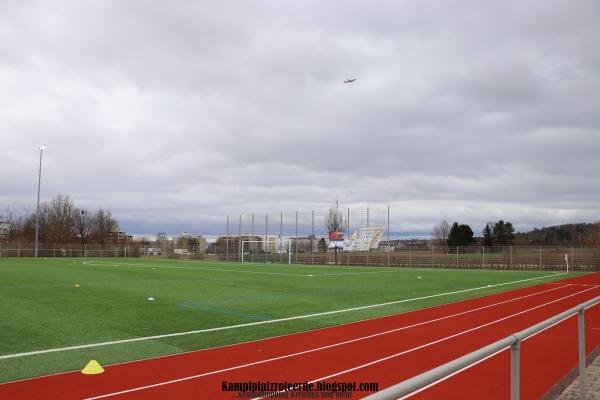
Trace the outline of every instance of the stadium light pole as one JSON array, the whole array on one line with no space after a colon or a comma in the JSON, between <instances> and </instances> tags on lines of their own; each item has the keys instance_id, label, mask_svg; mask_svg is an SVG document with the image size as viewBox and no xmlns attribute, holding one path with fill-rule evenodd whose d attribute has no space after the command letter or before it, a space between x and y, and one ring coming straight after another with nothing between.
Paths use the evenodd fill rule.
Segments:
<instances>
[{"instance_id":1,"label":"stadium light pole","mask_svg":"<svg viewBox=\"0 0 600 400\"><path fill-rule=\"evenodd\" d=\"M41 145L39 148L40 152L39 157L38 183L37 192L37 201L36 214L35 237L35 248L34 255L36 259L38 256L38 250L39 228L39 214L40 192L41 180L42 158L43 150L45 150L45 146Z\"/></svg>"}]
</instances>

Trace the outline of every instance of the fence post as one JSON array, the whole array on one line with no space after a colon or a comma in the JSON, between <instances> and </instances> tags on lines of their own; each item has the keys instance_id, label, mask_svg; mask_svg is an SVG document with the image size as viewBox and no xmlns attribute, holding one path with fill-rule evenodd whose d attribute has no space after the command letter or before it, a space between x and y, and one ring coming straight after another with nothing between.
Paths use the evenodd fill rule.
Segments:
<instances>
[{"instance_id":1,"label":"fence post","mask_svg":"<svg viewBox=\"0 0 600 400\"><path fill-rule=\"evenodd\" d=\"M458 268L459 260L459 255L458 246L456 246L456 265Z\"/></svg>"},{"instance_id":2,"label":"fence post","mask_svg":"<svg viewBox=\"0 0 600 400\"><path fill-rule=\"evenodd\" d=\"M518 338L516 338L516 342L511 346L511 400L520 400L520 350L521 340Z\"/></svg>"},{"instance_id":3,"label":"fence post","mask_svg":"<svg viewBox=\"0 0 600 400\"><path fill-rule=\"evenodd\" d=\"M366 227L369 228L369 207L366 207ZM370 264L370 245L369 248L367 250L367 266L371 265Z\"/></svg>"},{"instance_id":4,"label":"fence post","mask_svg":"<svg viewBox=\"0 0 600 400\"><path fill-rule=\"evenodd\" d=\"M53 258L57 257L56 256L56 245L54 242L53 247Z\"/></svg>"},{"instance_id":5,"label":"fence post","mask_svg":"<svg viewBox=\"0 0 600 400\"><path fill-rule=\"evenodd\" d=\"M252 214L251 217L251 234L252 240L255 240L254 233L254 214ZM255 249L255 245L253 242L251 250L251 261L254 262L254 255ZM243 255L242 256L243 258Z\"/></svg>"},{"instance_id":6,"label":"fence post","mask_svg":"<svg viewBox=\"0 0 600 400\"><path fill-rule=\"evenodd\" d=\"M389 268L390 264L390 207L388 204L387 209L387 265Z\"/></svg>"},{"instance_id":7,"label":"fence post","mask_svg":"<svg viewBox=\"0 0 600 400\"><path fill-rule=\"evenodd\" d=\"M239 252L238 261L241 261L241 255L243 251L242 245L241 228L242 219L242 215L240 213L239 217L238 228L238 250Z\"/></svg>"},{"instance_id":8,"label":"fence post","mask_svg":"<svg viewBox=\"0 0 600 400\"><path fill-rule=\"evenodd\" d=\"M280 215L280 231L279 240L280 240L278 248L279 258L279 262L281 265L282 261L282 257L283 239L283 214L281 210Z\"/></svg>"},{"instance_id":9,"label":"fence post","mask_svg":"<svg viewBox=\"0 0 600 400\"><path fill-rule=\"evenodd\" d=\"M18 245L18 257L22 256L21 255L21 251L20 253L21 245L19 240Z\"/></svg>"},{"instance_id":10,"label":"fence post","mask_svg":"<svg viewBox=\"0 0 600 400\"><path fill-rule=\"evenodd\" d=\"M573 246L571 246L571 268L573 272L575 267L574 260L574 253Z\"/></svg>"},{"instance_id":11,"label":"fence post","mask_svg":"<svg viewBox=\"0 0 600 400\"><path fill-rule=\"evenodd\" d=\"M512 250L512 246L509 247L510 251L510 265L512 269L513 266L513 259Z\"/></svg>"},{"instance_id":12,"label":"fence post","mask_svg":"<svg viewBox=\"0 0 600 400\"><path fill-rule=\"evenodd\" d=\"M434 265L434 252L433 241L431 241L431 266L433 269Z\"/></svg>"},{"instance_id":13,"label":"fence post","mask_svg":"<svg viewBox=\"0 0 600 400\"><path fill-rule=\"evenodd\" d=\"M408 249L409 255L409 269L412 265L411 250L411 246L409 241Z\"/></svg>"},{"instance_id":14,"label":"fence post","mask_svg":"<svg viewBox=\"0 0 600 400\"><path fill-rule=\"evenodd\" d=\"M539 269L542 269L542 247L540 244L539 249Z\"/></svg>"},{"instance_id":15,"label":"fence post","mask_svg":"<svg viewBox=\"0 0 600 400\"><path fill-rule=\"evenodd\" d=\"M482 268L485 268L485 246L482 246L482 253L483 261Z\"/></svg>"},{"instance_id":16,"label":"fence post","mask_svg":"<svg viewBox=\"0 0 600 400\"><path fill-rule=\"evenodd\" d=\"M295 214L295 246L294 244L295 263L298 264L298 250L297 246L298 242L298 211L296 211Z\"/></svg>"},{"instance_id":17,"label":"fence post","mask_svg":"<svg viewBox=\"0 0 600 400\"><path fill-rule=\"evenodd\" d=\"M265 213L265 262L268 263L268 253L269 249L268 232L268 213L269 212Z\"/></svg>"},{"instance_id":18,"label":"fence post","mask_svg":"<svg viewBox=\"0 0 600 400\"><path fill-rule=\"evenodd\" d=\"M311 238L310 243L311 261L311 265L314 264L314 245L313 241L315 240L314 227L314 208L311 213Z\"/></svg>"},{"instance_id":19,"label":"fence post","mask_svg":"<svg viewBox=\"0 0 600 400\"><path fill-rule=\"evenodd\" d=\"M350 236L350 210L348 206L347 211L347 229L346 227L347 232L346 237L347 235L346 240L348 240ZM347 254L347 264L350 265L350 252L348 249Z\"/></svg>"},{"instance_id":20,"label":"fence post","mask_svg":"<svg viewBox=\"0 0 600 400\"><path fill-rule=\"evenodd\" d=\"M229 215L227 215L226 224L226 262L230 261L229 260Z\"/></svg>"},{"instance_id":21,"label":"fence post","mask_svg":"<svg viewBox=\"0 0 600 400\"><path fill-rule=\"evenodd\" d=\"M580 392L580 397L582 400L586 400L586 365L585 342L585 327L584 308L582 307L578 312L578 336L579 358L579 370Z\"/></svg>"}]
</instances>

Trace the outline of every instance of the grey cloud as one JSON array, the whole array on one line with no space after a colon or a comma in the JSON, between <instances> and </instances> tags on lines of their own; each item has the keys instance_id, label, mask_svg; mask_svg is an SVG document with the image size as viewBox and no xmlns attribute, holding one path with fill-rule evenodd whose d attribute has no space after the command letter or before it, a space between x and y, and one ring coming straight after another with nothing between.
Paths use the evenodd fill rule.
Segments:
<instances>
[{"instance_id":1,"label":"grey cloud","mask_svg":"<svg viewBox=\"0 0 600 400\"><path fill-rule=\"evenodd\" d=\"M46 143L42 197L47 199L58 193L70 194L80 205L109 207L128 230L152 234L162 226L172 231L197 229L201 234L222 232L225 214L325 210L336 197L349 207L394 205L394 232L426 233L441 219L466 221L478 226L497 217L514 221L518 229L555 223L598 219L600 193L597 179L600 118L600 8L595 1L550 1L436 2L419 1L333 2L152 2L1 2L0 16L0 160L4 168L0 168L0 206L29 207L34 200L38 144ZM341 83L347 77L359 77L351 86Z\"/></svg>"}]
</instances>

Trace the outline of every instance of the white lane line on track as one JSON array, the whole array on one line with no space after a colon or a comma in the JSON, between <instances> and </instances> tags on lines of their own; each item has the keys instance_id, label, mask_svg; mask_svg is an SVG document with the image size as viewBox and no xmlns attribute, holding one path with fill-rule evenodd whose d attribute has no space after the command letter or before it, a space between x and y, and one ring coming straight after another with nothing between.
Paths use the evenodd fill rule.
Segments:
<instances>
[{"instance_id":1,"label":"white lane line on track","mask_svg":"<svg viewBox=\"0 0 600 400\"><path fill-rule=\"evenodd\" d=\"M506 347L488 356L481 360L467 366L447 376L424 387L406 395L397 400L403 400L411 397L438 384L443 382L452 377L471 368L492 357L497 355L506 350L510 347ZM559 321L529 336L521 341L524 342L561 323L568 319L577 316L574 314Z\"/></svg>"},{"instance_id":2,"label":"white lane line on track","mask_svg":"<svg viewBox=\"0 0 600 400\"><path fill-rule=\"evenodd\" d=\"M508 346L507 348L500 350L493 354L481 360L459 370L447 376L424 387L402 397L397 400L401 400L409 398L454 376L473 367L482 362L508 349ZM576 314L572 314L572 315L565 318L529 336L522 340L522 342L526 341L540 334L545 331L550 329L568 319L576 316ZM600 303L597 303L585 309L587 310L598 305ZM599 287L599 285L585 285L588 286L592 286ZM578 286L578 284L569 284L572 286ZM600 328L591 328L594 329L600 329Z\"/></svg>"},{"instance_id":3,"label":"white lane line on track","mask_svg":"<svg viewBox=\"0 0 600 400\"><path fill-rule=\"evenodd\" d=\"M530 297L571 286L567 284L566 286L546 290L492 304L430 320L365 336L349 340L298 352L245 364L222 369L177 379L111 393L85 399L87 400L99 399L161 386L199 378L220 373L262 364L328 349L388 334L432 323L473 312ZM544 303L544 305L552 303L575 295L584 292L582 291L561 298L548 303ZM497 321L499 321L519 314L514 314ZM542 307L538 306L532 309ZM591 290L591 288L583 291Z\"/></svg>"},{"instance_id":4,"label":"white lane line on track","mask_svg":"<svg viewBox=\"0 0 600 400\"><path fill-rule=\"evenodd\" d=\"M396 400L403 400L411 397L436 385L451 378L452 377L485 361L501 353L507 349L505 348L494 353L470 365L451 374L443 378L411 393L402 397L401 397Z\"/></svg>"},{"instance_id":5,"label":"white lane line on track","mask_svg":"<svg viewBox=\"0 0 600 400\"><path fill-rule=\"evenodd\" d=\"M182 332L118 340L57 348L27 352L4 355L0 355L0 360L5 359L17 358L42 354L105 346L158 339L219 331L282 322L309 318L374 308L439 297L486 289L529 281L543 279L566 274L564 273L543 276L496 284L431 295L376 304L323 312L261 321L211 328Z\"/></svg>"},{"instance_id":6,"label":"white lane line on track","mask_svg":"<svg viewBox=\"0 0 600 400\"><path fill-rule=\"evenodd\" d=\"M314 383L335 377L367 367L422 349L474 331L523 314L537 309L577 295L597 288L595 286L558 299L530 308L490 322L457 333L428 343L397 353L366 363L350 368L346 370L334 373L324 377L317 378L308 382L309 383ZM258 397L251 400L257 400L265 397ZM90 398L85 400L91 400L96 398ZM277 393L281 393L286 391L276 392Z\"/></svg>"}]
</instances>

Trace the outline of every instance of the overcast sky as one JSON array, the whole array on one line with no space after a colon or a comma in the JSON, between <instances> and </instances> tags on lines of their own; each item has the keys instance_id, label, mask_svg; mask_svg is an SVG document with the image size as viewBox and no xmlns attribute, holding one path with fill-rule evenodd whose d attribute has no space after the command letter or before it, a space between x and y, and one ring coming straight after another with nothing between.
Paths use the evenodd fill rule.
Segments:
<instances>
[{"instance_id":1,"label":"overcast sky","mask_svg":"<svg viewBox=\"0 0 600 400\"><path fill-rule=\"evenodd\" d=\"M486 221L511 220L520 231L551 224L600 221L600 3L594 0L404 1L80 1L46 1L0 0L0 208L35 209L39 144L47 145L43 160L42 201L61 193L70 196L78 206L110 209L128 232L153 234L160 230L201 234L224 233L227 213L237 231L238 214L256 213L257 231L264 231L264 214L267 210L274 226L281 210L289 220L298 209L305 224L314 208L320 216L336 198L344 208L351 207L354 226L363 224L368 204L377 224L391 204L392 231L398 234L428 234L441 219L471 224L478 235ZM358 78L354 83L343 84L345 78Z\"/></svg>"}]
</instances>

